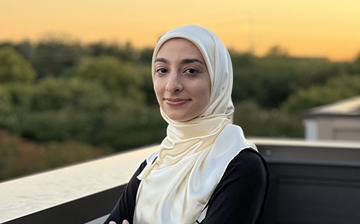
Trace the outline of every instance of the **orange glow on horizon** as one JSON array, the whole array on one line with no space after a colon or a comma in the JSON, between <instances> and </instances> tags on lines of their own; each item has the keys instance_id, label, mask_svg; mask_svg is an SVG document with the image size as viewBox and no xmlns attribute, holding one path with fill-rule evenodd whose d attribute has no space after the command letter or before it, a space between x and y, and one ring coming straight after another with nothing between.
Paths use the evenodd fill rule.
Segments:
<instances>
[{"instance_id":1,"label":"orange glow on horizon","mask_svg":"<svg viewBox=\"0 0 360 224\"><path fill-rule=\"evenodd\" d=\"M187 0L180 2L171 0L167 1L158 0L148 1L144 0L132 1L107 0L101 1L90 0L85 2L77 0L50 1L46 0L16 0L12 1L0 1L0 41L20 41L26 39L36 41L47 33L65 33L86 43L103 40L123 43L129 40L135 47L154 46L160 35L172 28L187 24L196 24L208 28L217 34L227 47L242 51L248 51L251 47L257 55L264 55L270 47L278 45L287 50L292 56L307 57L326 57L332 60L353 60L360 51L360 1L356 0L331 1L327 0L309 1L296 1L278 0L270 3L264 0L239 2L234 0L226 0L222 1L214 0Z\"/></svg>"}]
</instances>

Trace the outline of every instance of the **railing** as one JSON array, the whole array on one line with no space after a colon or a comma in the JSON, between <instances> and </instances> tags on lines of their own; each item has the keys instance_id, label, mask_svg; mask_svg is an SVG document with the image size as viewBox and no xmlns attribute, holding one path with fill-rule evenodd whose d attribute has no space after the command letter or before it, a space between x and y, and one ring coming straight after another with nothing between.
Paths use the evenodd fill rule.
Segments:
<instances>
[{"instance_id":1,"label":"railing","mask_svg":"<svg viewBox=\"0 0 360 224\"><path fill-rule=\"evenodd\" d=\"M296 140L254 139L252 141L257 145L260 152L267 161L270 174L270 184L266 210L266 223L359 223L360 217L360 143L310 142ZM0 223L87 223L100 223L112 209L119 197L124 186L140 163L149 155L156 150L157 146L152 146L77 165L67 167L22 178L0 183Z\"/></svg>"}]
</instances>

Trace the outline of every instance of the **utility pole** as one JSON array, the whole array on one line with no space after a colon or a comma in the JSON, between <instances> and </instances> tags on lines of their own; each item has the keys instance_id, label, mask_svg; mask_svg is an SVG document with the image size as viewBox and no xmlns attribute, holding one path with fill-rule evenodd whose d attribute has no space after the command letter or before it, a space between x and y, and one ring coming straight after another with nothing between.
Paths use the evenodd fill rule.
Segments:
<instances>
[{"instance_id":1,"label":"utility pole","mask_svg":"<svg viewBox=\"0 0 360 224\"><path fill-rule=\"evenodd\" d=\"M249 46L249 50L248 50L250 54L254 54L255 50L255 33L254 24L254 20L253 16L251 12L249 12L248 15L248 36Z\"/></svg>"}]
</instances>

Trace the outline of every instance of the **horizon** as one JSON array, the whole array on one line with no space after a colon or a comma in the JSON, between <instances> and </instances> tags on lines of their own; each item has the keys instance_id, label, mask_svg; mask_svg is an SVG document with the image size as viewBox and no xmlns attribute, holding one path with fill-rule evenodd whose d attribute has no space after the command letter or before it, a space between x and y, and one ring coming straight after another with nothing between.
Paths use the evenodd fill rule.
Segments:
<instances>
[{"instance_id":1,"label":"horizon","mask_svg":"<svg viewBox=\"0 0 360 224\"><path fill-rule=\"evenodd\" d=\"M107 0L100 2L92 0L86 2L65 0L60 2L53 2L42 0L34 0L30 2L24 0L0 1L0 42L20 42L27 39L32 42L37 42L49 34L66 36L83 44L101 42L123 44L130 42L135 48L154 47L158 38L166 31L181 25L194 24L206 27L218 35L228 49L234 49L240 52L252 52L257 56L261 57L272 47L279 46L288 52L291 57L324 58L333 61L352 61L360 54L360 47L360 1L354 0L346 0L339 2L326 0L289 2L285 0L274 1L270 7L265 0L239 2L232 0L226 0L220 3L215 0L202 1L204 0L194 1L186 0L182 2L155 0L151 2L140 0L134 2Z\"/></svg>"}]
</instances>

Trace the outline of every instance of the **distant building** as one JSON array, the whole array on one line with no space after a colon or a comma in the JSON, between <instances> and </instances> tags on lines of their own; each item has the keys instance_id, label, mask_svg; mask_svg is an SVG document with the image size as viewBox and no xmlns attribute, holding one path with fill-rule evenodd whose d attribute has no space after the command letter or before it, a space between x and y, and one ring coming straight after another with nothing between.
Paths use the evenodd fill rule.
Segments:
<instances>
[{"instance_id":1,"label":"distant building","mask_svg":"<svg viewBox=\"0 0 360 224\"><path fill-rule=\"evenodd\" d=\"M355 97L330 104L313 108L307 111L304 116L303 120L305 127L305 136L306 140L339 140L360 141L360 96Z\"/></svg>"}]
</instances>

